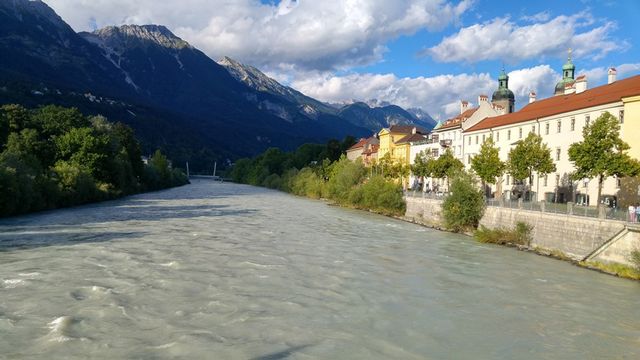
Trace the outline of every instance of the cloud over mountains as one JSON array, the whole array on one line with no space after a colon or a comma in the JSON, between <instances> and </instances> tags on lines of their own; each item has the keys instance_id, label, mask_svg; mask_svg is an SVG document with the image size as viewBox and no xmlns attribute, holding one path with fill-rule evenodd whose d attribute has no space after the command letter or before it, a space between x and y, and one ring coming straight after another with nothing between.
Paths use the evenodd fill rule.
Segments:
<instances>
[{"instance_id":1,"label":"cloud over mountains","mask_svg":"<svg viewBox=\"0 0 640 360\"><path fill-rule=\"evenodd\" d=\"M470 0L460 1L454 4L439 0L339 0L305 1L283 0L276 4L267 4L253 0L183 0L174 2L150 0L131 1L127 0L46 0L77 30L92 30L90 27L130 23L141 24L154 23L166 25L178 35L215 58L228 55L259 67L273 67L279 64L294 64L299 69L333 70L368 64L381 60L386 50L385 43L402 35L409 35L423 29L437 31L456 21L472 5Z\"/></svg>"}]
</instances>

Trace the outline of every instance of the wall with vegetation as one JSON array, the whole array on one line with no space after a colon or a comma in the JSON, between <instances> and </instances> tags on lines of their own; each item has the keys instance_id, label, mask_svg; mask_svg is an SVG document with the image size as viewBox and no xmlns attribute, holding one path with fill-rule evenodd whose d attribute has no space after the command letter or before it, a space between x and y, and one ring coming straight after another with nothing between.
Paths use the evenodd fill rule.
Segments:
<instances>
[{"instance_id":1,"label":"wall with vegetation","mask_svg":"<svg viewBox=\"0 0 640 360\"><path fill-rule=\"evenodd\" d=\"M590 260L621 263L627 265L633 265L629 257L632 251L640 249L640 228L628 228L624 222L592 218L546 213L517 209L493 207L487 207L480 221L480 226L489 229L514 229L519 222L531 225L531 241L530 246L553 252L559 252L577 261ZM407 197L405 218L410 221L437 228L444 228L442 213L442 200L414 197Z\"/></svg>"}]
</instances>

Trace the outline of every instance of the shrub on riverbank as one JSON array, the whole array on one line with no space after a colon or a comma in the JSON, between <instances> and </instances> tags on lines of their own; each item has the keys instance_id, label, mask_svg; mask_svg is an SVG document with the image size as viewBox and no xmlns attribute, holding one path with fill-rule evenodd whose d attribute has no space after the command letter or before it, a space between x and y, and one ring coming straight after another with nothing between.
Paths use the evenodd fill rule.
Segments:
<instances>
[{"instance_id":1,"label":"shrub on riverbank","mask_svg":"<svg viewBox=\"0 0 640 360\"><path fill-rule=\"evenodd\" d=\"M374 211L381 214L397 216L403 215L406 207L400 185L381 176L375 176L369 177L368 169L359 161L353 162L343 156L332 161L328 158L319 158L331 152L321 151L315 146L303 145L296 151L292 153L285 153L271 149L255 158L238 160L231 172L232 179L237 182L266 187L292 193L298 195L316 199L325 198L343 206ZM350 142L348 138L342 143L345 150ZM330 142L326 147L332 149L336 146ZM299 164L307 164L298 170Z\"/></svg>"},{"instance_id":2,"label":"shrub on riverbank","mask_svg":"<svg viewBox=\"0 0 640 360\"><path fill-rule=\"evenodd\" d=\"M482 243L489 243L503 245L509 244L522 245L530 245L531 239L531 232L533 228L531 225L519 221L513 229L497 228L499 229L489 229L483 226L474 232L474 236L476 240Z\"/></svg>"},{"instance_id":3,"label":"shrub on riverbank","mask_svg":"<svg viewBox=\"0 0 640 360\"><path fill-rule=\"evenodd\" d=\"M113 124L100 116L86 117L77 110L54 106L48 106L30 110L18 105L5 105L0 108L0 217L103 200L147 190L154 190L188 183L187 179L181 171L171 168L167 159L158 151L145 167L142 161L140 147L130 127L119 123Z\"/></svg>"},{"instance_id":4,"label":"shrub on riverbank","mask_svg":"<svg viewBox=\"0 0 640 360\"><path fill-rule=\"evenodd\" d=\"M465 172L460 172L453 178L450 189L450 194L443 200L442 209L445 227L450 230L456 232L461 232L477 228L479 222L483 215L485 207L482 191L476 186L476 182L472 175Z\"/></svg>"},{"instance_id":5,"label":"shrub on riverbank","mask_svg":"<svg viewBox=\"0 0 640 360\"><path fill-rule=\"evenodd\" d=\"M634 250L633 252L632 250L630 257L631 261L638 272L640 273L640 250Z\"/></svg>"}]
</instances>

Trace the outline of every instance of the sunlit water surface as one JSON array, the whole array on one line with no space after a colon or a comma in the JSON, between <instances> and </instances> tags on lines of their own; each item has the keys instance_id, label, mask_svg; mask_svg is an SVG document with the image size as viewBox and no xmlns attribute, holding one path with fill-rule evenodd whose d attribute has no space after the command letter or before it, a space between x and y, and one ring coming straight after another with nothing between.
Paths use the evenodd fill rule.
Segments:
<instances>
[{"instance_id":1,"label":"sunlit water surface","mask_svg":"<svg viewBox=\"0 0 640 360\"><path fill-rule=\"evenodd\" d=\"M9 219L0 221L0 358L82 358L333 359L340 358L363 359L640 359L640 284L581 269L566 263L500 247L481 245L466 237L440 232L364 212L353 211L258 188L200 180L184 187L100 204Z\"/></svg>"}]
</instances>

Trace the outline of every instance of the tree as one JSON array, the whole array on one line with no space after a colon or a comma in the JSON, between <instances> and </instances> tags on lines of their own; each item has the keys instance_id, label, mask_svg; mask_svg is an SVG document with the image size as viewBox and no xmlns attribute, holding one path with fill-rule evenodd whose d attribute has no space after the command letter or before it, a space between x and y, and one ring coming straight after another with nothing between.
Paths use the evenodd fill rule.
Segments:
<instances>
[{"instance_id":1,"label":"tree","mask_svg":"<svg viewBox=\"0 0 640 360\"><path fill-rule=\"evenodd\" d=\"M592 123L583 128L583 141L572 144L569 149L569 158L574 164L576 170L573 174L573 179L598 178L598 206L600 206L600 198L604 181L607 177L614 176L619 177L634 176L640 173L640 163L625 152L631 147L620 138L620 126L618 120L607 111Z\"/></svg>"},{"instance_id":2,"label":"tree","mask_svg":"<svg viewBox=\"0 0 640 360\"><path fill-rule=\"evenodd\" d=\"M432 172L432 167L434 160L430 152L421 151L417 154L413 164L411 166L411 171L416 177L420 177L425 178L430 177Z\"/></svg>"},{"instance_id":3,"label":"tree","mask_svg":"<svg viewBox=\"0 0 640 360\"><path fill-rule=\"evenodd\" d=\"M464 171L460 171L453 177L450 194L445 199L442 205L443 215L445 226L449 229L455 232L465 231L478 226L479 222L483 215L485 206L483 193L477 189L476 181L471 174Z\"/></svg>"},{"instance_id":4,"label":"tree","mask_svg":"<svg viewBox=\"0 0 640 360\"><path fill-rule=\"evenodd\" d=\"M432 172L432 176L438 178L447 178L447 188L449 188L450 182L450 178L452 177L463 169L464 169L464 164L458 159L454 155L451 149L447 149L447 151L443 154L433 163Z\"/></svg>"},{"instance_id":5,"label":"tree","mask_svg":"<svg viewBox=\"0 0 640 360\"><path fill-rule=\"evenodd\" d=\"M551 156L551 151L546 144L542 143L542 137L534 133L530 133L523 141L519 141L515 148L510 150L507 164L508 170L512 177L517 181L522 181L526 179L531 179L534 171L538 174L538 184L537 188L539 189L539 181L540 177L550 173L556 171L556 167Z\"/></svg>"},{"instance_id":6,"label":"tree","mask_svg":"<svg viewBox=\"0 0 640 360\"><path fill-rule=\"evenodd\" d=\"M499 150L496 146L491 136L483 142L483 143L478 154L471 159L471 167L482 181L483 189L484 190L487 184L495 184L498 177L502 176L506 168L506 164L500 160Z\"/></svg>"}]
</instances>

